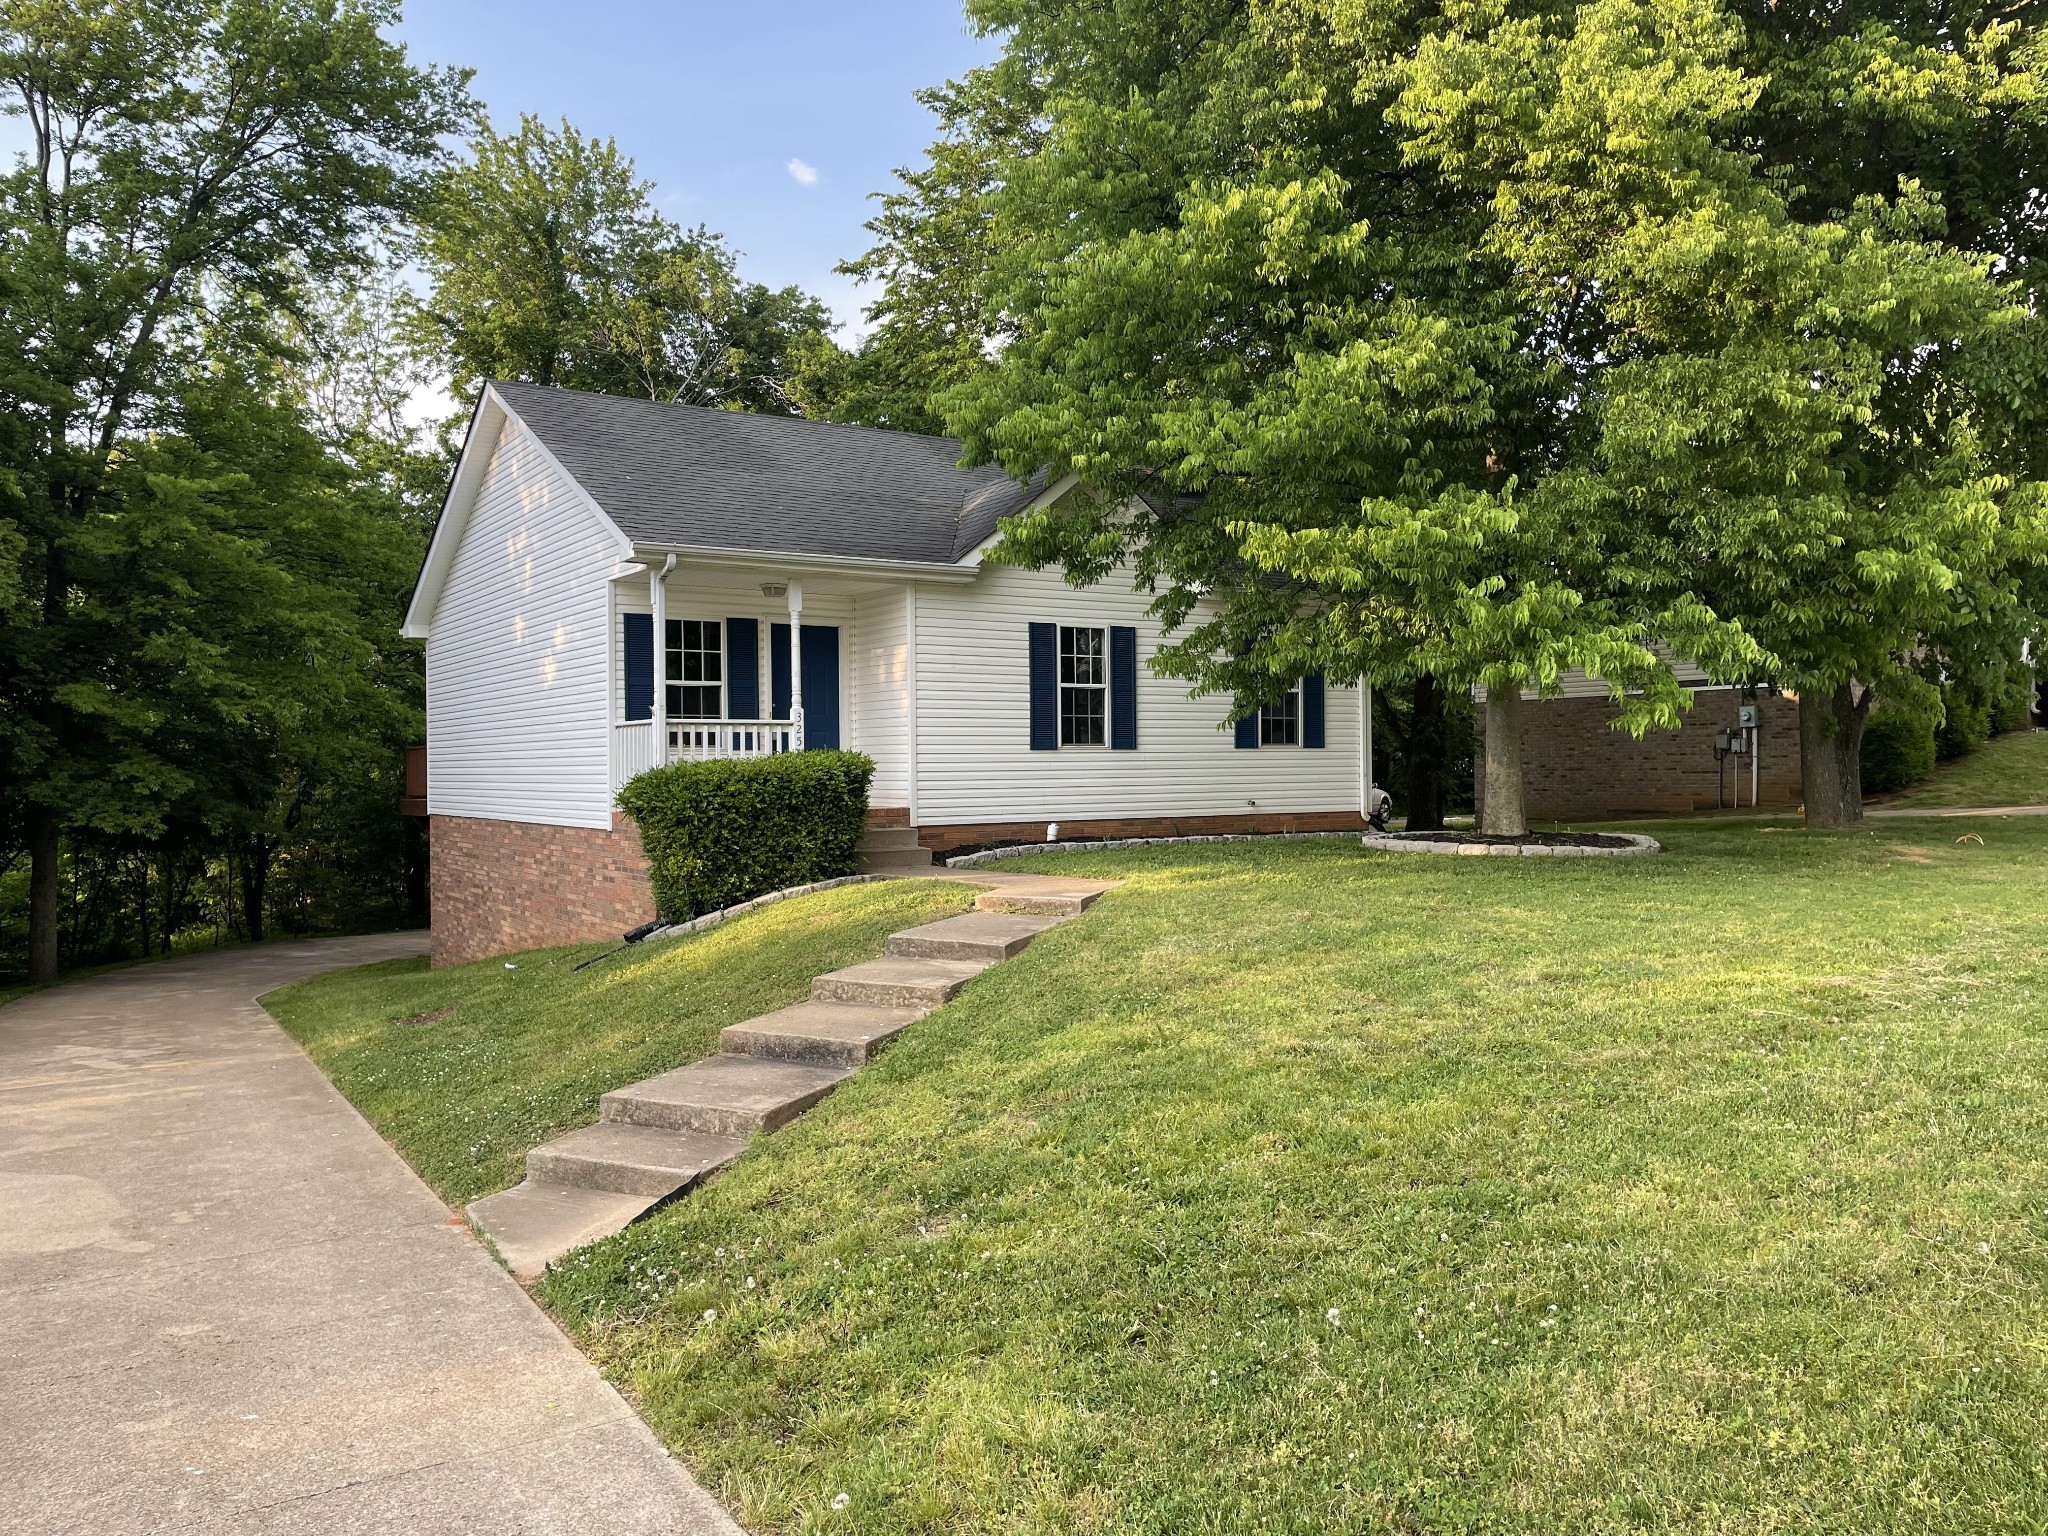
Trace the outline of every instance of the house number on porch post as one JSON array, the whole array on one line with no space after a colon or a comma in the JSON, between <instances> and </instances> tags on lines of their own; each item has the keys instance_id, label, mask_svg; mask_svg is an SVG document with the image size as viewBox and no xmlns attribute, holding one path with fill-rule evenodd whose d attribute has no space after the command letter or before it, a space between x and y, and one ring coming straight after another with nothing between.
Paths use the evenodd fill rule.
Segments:
<instances>
[{"instance_id":1,"label":"house number on porch post","mask_svg":"<svg viewBox=\"0 0 2048 1536\"><path fill-rule=\"evenodd\" d=\"M804 751L804 716L802 686L802 655L801 632L802 594L801 582L789 581L787 595L790 624L791 732L791 748L796 751Z\"/></svg>"}]
</instances>

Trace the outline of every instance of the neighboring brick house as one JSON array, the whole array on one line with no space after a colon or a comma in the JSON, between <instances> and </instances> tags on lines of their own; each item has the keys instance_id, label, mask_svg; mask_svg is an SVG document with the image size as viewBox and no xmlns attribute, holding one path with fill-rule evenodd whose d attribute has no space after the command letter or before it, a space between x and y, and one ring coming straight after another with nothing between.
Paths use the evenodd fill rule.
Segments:
<instances>
[{"instance_id":1,"label":"neighboring brick house","mask_svg":"<svg viewBox=\"0 0 2048 1536\"><path fill-rule=\"evenodd\" d=\"M1574 675L1559 697L1525 700L1521 715L1526 812L1533 821L1569 821L1644 814L1680 814L1753 803L1769 808L1796 808L1801 799L1797 700L1765 689L1749 699L1739 690L1682 678L1695 692L1695 703L1678 730L1651 730L1639 740L1612 726L1620 712L1600 683ZM1717 741L1725 734L1741 735L1740 711L1745 703L1755 704L1754 776L1750 754L1716 757Z\"/></svg>"},{"instance_id":2,"label":"neighboring brick house","mask_svg":"<svg viewBox=\"0 0 2048 1536\"><path fill-rule=\"evenodd\" d=\"M521 947L612 937L656 915L636 834L613 804L629 777L663 762L844 745L875 758L872 821L917 851L1043 836L1050 821L1072 836L1363 827L1366 690L1316 676L1233 731L1222 700L1198 700L1145 664L1162 642L1146 595L1119 581L1075 590L1061 576L984 562L1002 517L1051 503L1069 483L1017 485L994 468L960 469L960 445L947 439L497 383L479 401L404 629L427 648L426 810L430 822L435 963L453 963Z\"/></svg>"}]
</instances>

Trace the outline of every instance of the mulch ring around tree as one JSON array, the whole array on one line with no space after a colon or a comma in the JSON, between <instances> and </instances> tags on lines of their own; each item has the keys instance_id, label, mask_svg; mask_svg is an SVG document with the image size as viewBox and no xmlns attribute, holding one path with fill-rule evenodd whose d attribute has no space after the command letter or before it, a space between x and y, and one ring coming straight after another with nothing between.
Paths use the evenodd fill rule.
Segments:
<instances>
[{"instance_id":1,"label":"mulch ring around tree","mask_svg":"<svg viewBox=\"0 0 2048 1536\"><path fill-rule=\"evenodd\" d=\"M1651 838L1636 834L1560 832L1535 832L1514 836L1455 830L1408 833L1367 833L1362 839L1363 846L1380 851L1480 856L1629 856L1661 852L1661 845Z\"/></svg>"}]
</instances>

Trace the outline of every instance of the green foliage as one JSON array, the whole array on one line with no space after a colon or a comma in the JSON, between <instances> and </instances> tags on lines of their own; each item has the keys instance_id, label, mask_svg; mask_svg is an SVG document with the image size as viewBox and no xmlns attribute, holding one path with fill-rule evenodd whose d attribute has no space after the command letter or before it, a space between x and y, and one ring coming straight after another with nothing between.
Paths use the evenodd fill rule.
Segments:
<instances>
[{"instance_id":1,"label":"green foliage","mask_svg":"<svg viewBox=\"0 0 2048 1536\"><path fill-rule=\"evenodd\" d=\"M1044 1532L1666 1536L1783 1532L1924 1536L2034 1530L2048 1520L2038 1425L2048 1360L2013 1343L2048 1330L2038 1149L2048 1132L2047 986L2048 818L1880 824L1851 836L1713 823L1651 828L1668 852L1643 860L1465 860L1366 855L1334 844L1157 849L1026 860L1035 869L1120 879L1120 887L910 1029L886 1055L703 1190L557 1267L541 1292L672 1448L756 1530L1038 1536Z\"/></svg>"},{"instance_id":2,"label":"green foliage","mask_svg":"<svg viewBox=\"0 0 2048 1536\"><path fill-rule=\"evenodd\" d=\"M10 5L0 12L1 108L38 129L0 185L0 526L0 777L8 786L8 833L54 865L61 835L74 839L74 858L104 848L188 851L204 841L267 836L255 822L291 819L288 765L315 768L367 695L383 690L372 735L417 705L417 661L392 657L390 592L418 551L416 527L361 514L361 461L341 460L296 417L286 332L317 308L308 293L346 289L368 263L371 239L411 206L417 176L461 118L462 76L414 68L382 31L397 15L385 1L94 0ZM56 912L47 903L33 913L38 970L54 963ZM378 514L391 506L390 482L375 485Z\"/></svg>"},{"instance_id":3,"label":"green foliage","mask_svg":"<svg viewBox=\"0 0 2048 1536\"><path fill-rule=\"evenodd\" d=\"M767 892L854 873L875 763L863 754L839 751L809 751L758 758L670 764L641 774L622 789L617 803L638 825L660 914L676 921L733 905Z\"/></svg>"},{"instance_id":4,"label":"green foliage","mask_svg":"<svg viewBox=\"0 0 2048 1536\"><path fill-rule=\"evenodd\" d=\"M821 414L849 423L928 433L945 431L932 397L986 369L992 349L1008 339L1008 328L980 284L995 255L996 223L992 200L1007 161L1040 149L1045 135L1028 73L1007 61L972 71L963 80L918 93L918 99L939 118L940 134L922 167L898 170L899 188L882 196L880 213L866 225L877 244L836 270L881 292L865 314L874 327L855 354L844 359L825 394Z\"/></svg>"},{"instance_id":5,"label":"green foliage","mask_svg":"<svg viewBox=\"0 0 2048 1536\"><path fill-rule=\"evenodd\" d=\"M1999 735L1965 758L1938 766L1933 776L1906 790L1890 803L1895 807L1967 807L2048 806L2048 730L2027 730Z\"/></svg>"},{"instance_id":6,"label":"green foliage","mask_svg":"<svg viewBox=\"0 0 2048 1536\"><path fill-rule=\"evenodd\" d=\"M1891 793L1923 780L1934 770L1937 758L1937 730L1931 713L1910 703L1879 707L1869 716L1860 747L1862 787L1868 793Z\"/></svg>"},{"instance_id":7,"label":"green foliage","mask_svg":"<svg viewBox=\"0 0 2048 1536\"><path fill-rule=\"evenodd\" d=\"M733 257L715 234L681 229L654 210L647 185L612 140L590 139L565 122L557 132L529 114L510 135L479 121L469 143L470 159L442 174L422 212L416 246L433 288L409 313L417 344L447 360L457 397L469 401L490 378L788 415L800 407L798 379L829 374L836 351L825 306L794 288L775 290L739 280Z\"/></svg>"},{"instance_id":8,"label":"green foliage","mask_svg":"<svg viewBox=\"0 0 2048 1536\"><path fill-rule=\"evenodd\" d=\"M1852 753L1869 685L1900 694L1916 661L1973 627L2031 624L2048 551L2038 279L2043 47L2031 20L1912 4L1846 27L1827 6L1739 13L1715 0L1616 0L1549 10L1309 3L1250 9L1200 0L1079 8L1053 0L978 0L969 13L1005 43L1001 65L973 76L926 171L901 195L869 261L914 313L929 272L981 266L970 313L1005 348L937 402L972 451L1014 471L1073 471L1088 490L1010 528L1003 557L1089 580L1134 577L1179 636L1159 665L1246 707L1305 669L1548 690L1571 665L1607 680L1632 730L1675 724L1688 702L1651 642L1666 641L1720 682L1780 681L1843 718L1834 736ZM921 301L934 323L961 310L954 285ZM1007 139L992 100L1032 125L1029 141Z\"/></svg>"}]
</instances>

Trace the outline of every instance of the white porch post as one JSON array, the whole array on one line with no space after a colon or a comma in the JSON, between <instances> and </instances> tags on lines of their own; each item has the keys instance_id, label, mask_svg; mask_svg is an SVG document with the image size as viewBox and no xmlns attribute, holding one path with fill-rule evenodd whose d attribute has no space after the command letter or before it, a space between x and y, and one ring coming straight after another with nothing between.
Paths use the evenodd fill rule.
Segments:
<instances>
[{"instance_id":1,"label":"white porch post","mask_svg":"<svg viewBox=\"0 0 2048 1536\"><path fill-rule=\"evenodd\" d=\"M654 682L650 726L654 734L652 760L657 765L667 763L666 707L666 581L676 564L676 556L670 553L659 568L650 565L650 605L652 617Z\"/></svg>"},{"instance_id":2,"label":"white porch post","mask_svg":"<svg viewBox=\"0 0 2048 1536\"><path fill-rule=\"evenodd\" d=\"M804 750L804 715L802 695L801 621L802 607L802 588L800 582L790 581L786 587L790 625L791 713L792 749L799 751Z\"/></svg>"}]
</instances>

